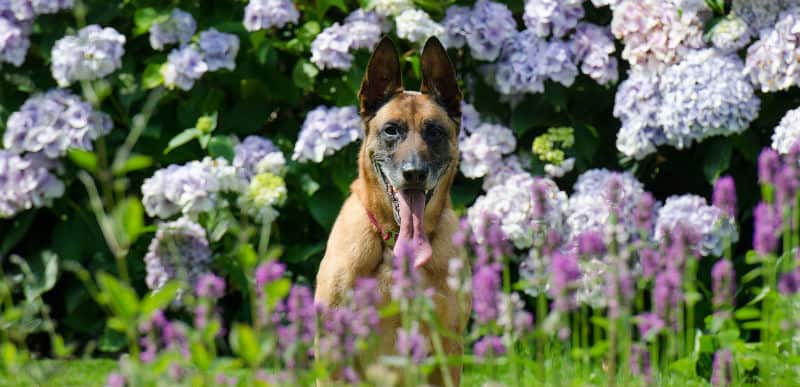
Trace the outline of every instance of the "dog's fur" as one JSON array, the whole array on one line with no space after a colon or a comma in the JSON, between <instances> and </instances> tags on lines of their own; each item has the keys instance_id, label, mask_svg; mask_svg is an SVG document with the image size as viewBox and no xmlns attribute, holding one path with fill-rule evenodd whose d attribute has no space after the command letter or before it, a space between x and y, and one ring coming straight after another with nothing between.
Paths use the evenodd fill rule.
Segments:
<instances>
[{"instance_id":1,"label":"dog's fur","mask_svg":"<svg viewBox=\"0 0 800 387\"><path fill-rule=\"evenodd\" d=\"M351 185L352 194L345 202L334 224L317 277L315 300L327 306L341 305L356 279L364 277L377 278L384 303L390 299L392 251L382 239L380 233L368 216L369 211L383 230L397 232L399 227L392 201L387 193L387 180L393 187L431 190L432 194L424 210L424 231L433 250L428 260L417 261L426 287L435 289L434 299L439 322L456 337L461 337L471 307L469 299L459 299L447 284L448 262L451 258L465 256L452 244L452 236L458 227L458 219L451 207L450 188L457 169L458 156L457 141L460 124L460 92L458 88L454 69L443 47L436 38L428 39L421 57L422 84L419 92L405 91L402 84L400 62L392 41L385 37L377 46L369 62L359 93L360 110L363 122L364 137L358 160L358 178ZM388 354L394 351L397 329L400 325L399 316L381 320L382 353ZM449 354L463 354L462 341L451 338L443 338L444 350ZM461 366L452 363L449 374L457 386L460 380ZM416 180L405 175L409 166L425 172ZM429 377L431 384L442 385L444 375L435 372Z\"/></svg>"}]
</instances>

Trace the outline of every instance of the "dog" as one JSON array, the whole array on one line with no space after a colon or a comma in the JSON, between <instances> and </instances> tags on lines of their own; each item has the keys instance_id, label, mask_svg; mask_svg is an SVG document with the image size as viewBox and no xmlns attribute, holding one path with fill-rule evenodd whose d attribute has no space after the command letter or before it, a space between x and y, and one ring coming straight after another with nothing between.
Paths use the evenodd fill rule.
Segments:
<instances>
[{"instance_id":1,"label":"dog","mask_svg":"<svg viewBox=\"0 0 800 387\"><path fill-rule=\"evenodd\" d=\"M452 257L464 257L463 251L452 243L452 234L458 230L458 219L452 208L450 190L457 168L459 156L457 142L461 116L461 96L454 68L439 40L434 37L427 40L420 59L421 85L419 91L404 91L400 63L395 46L389 38L383 38L376 47L369 61L358 95L364 134L358 160L358 176L351 186L351 194L346 200L333 226L316 279L315 301L329 307L340 306L357 279L367 277L377 279L383 301L389 301L393 250L386 241L391 234L396 234L396 247L403 243L415 247L414 266L422 275L425 287L434 289L433 299L438 320L452 335L443 338L443 350L449 355L463 355L462 336L471 307L471 301L461 299L447 286L448 264ZM394 351L397 331L401 320L396 316L381 319L381 353L390 354ZM459 386L461 374L461 364L451 364L449 368L450 380ZM429 383L442 386L445 377L437 368L429 377Z\"/></svg>"}]
</instances>

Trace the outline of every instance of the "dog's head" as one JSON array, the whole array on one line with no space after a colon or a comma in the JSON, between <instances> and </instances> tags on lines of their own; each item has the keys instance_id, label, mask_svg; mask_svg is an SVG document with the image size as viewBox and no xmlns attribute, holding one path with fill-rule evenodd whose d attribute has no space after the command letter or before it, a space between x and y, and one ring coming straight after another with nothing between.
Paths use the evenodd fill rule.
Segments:
<instances>
[{"instance_id":1,"label":"dog's head","mask_svg":"<svg viewBox=\"0 0 800 387\"><path fill-rule=\"evenodd\" d=\"M443 46L437 38L430 38L426 43L421 56L420 67L422 78L419 92L405 91L403 87L399 58L391 39L384 38L377 46L370 60L359 92L360 110L364 124L365 138L362 148L362 173L376 180L385 192L384 204L390 206L402 235L404 225L412 221L404 217L421 218L430 211L440 212L449 197L449 189L458 159L457 140L461 117L460 108L461 94L458 87L454 69Z\"/></svg>"}]
</instances>

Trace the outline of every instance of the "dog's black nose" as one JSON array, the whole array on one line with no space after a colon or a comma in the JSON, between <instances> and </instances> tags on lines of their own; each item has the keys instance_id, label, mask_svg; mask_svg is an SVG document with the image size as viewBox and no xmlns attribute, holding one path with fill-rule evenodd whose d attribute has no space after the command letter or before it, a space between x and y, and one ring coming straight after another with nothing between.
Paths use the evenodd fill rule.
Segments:
<instances>
[{"instance_id":1,"label":"dog's black nose","mask_svg":"<svg viewBox=\"0 0 800 387\"><path fill-rule=\"evenodd\" d=\"M404 179L407 184L414 185L424 185L426 181L427 177L427 168L425 168L420 160L408 160L402 164L401 169Z\"/></svg>"}]
</instances>

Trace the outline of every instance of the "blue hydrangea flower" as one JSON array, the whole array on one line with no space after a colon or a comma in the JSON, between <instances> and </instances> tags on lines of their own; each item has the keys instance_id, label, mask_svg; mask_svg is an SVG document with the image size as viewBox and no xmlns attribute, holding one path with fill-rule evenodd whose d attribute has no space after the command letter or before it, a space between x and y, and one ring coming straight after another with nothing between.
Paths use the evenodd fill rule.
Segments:
<instances>
[{"instance_id":1,"label":"blue hydrangea flower","mask_svg":"<svg viewBox=\"0 0 800 387\"><path fill-rule=\"evenodd\" d=\"M517 24L511 12L506 5L488 0L478 0L474 5L469 20L468 26L469 30L466 38L472 57L480 60L493 61L498 57L505 41L517 34Z\"/></svg>"},{"instance_id":2,"label":"blue hydrangea flower","mask_svg":"<svg viewBox=\"0 0 800 387\"><path fill-rule=\"evenodd\" d=\"M445 32L444 28L438 23L432 20L429 14L424 11L416 9L409 9L396 16L395 20L397 36L408 41L419 43L423 42L428 38L432 36L444 36Z\"/></svg>"},{"instance_id":3,"label":"blue hydrangea flower","mask_svg":"<svg viewBox=\"0 0 800 387\"><path fill-rule=\"evenodd\" d=\"M547 41L539 37L532 30L524 30L506 41L503 47L501 55L495 67L494 72L493 86L502 94L510 95L526 93L538 93L544 91L544 81L549 79L567 86L572 84L578 72L570 46L565 42L559 40Z\"/></svg>"},{"instance_id":4,"label":"blue hydrangea flower","mask_svg":"<svg viewBox=\"0 0 800 387\"><path fill-rule=\"evenodd\" d=\"M321 162L325 157L330 155L349 144L361 138L362 133L360 116L354 106L328 108L324 106L319 106L307 114L294 149L292 159L303 162L310 161L317 163Z\"/></svg>"},{"instance_id":5,"label":"blue hydrangea flower","mask_svg":"<svg viewBox=\"0 0 800 387\"><path fill-rule=\"evenodd\" d=\"M121 60L124 50L125 36L110 27L101 27L97 25L90 25L78 31L77 35L69 35L58 40L53 47L51 55L52 60L51 71L54 78L60 86L65 87L76 81L85 80L95 80L109 75L121 66Z\"/></svg>"},{"instance_id":6,"label":"blue hydrangea flower","mask_svg":"<svg viewBox=\"0 0 800 387\"><path fill-rule=\"evenodd\" d=\"M758 114L760 102L752 87L743 74L744 64L736 55L723 55L717 51L708 49L689 53L681 63L670 67L663 73L660 85L662 100L662 106L658 114L658 120L663 129L668 142L680 149L711 136L736 134L745 130Z\"/></svg>"},{"instance_id":7,"label":"blue hydrangea flower","mask_svg":"<svg viewBox=\"0 0 800 387\"><path fill-rule=\"evenodd\" d=\"M21 106L20 110L12 114L9 118L3 138L3 142L5 147L18 153L26 152L39 153L49 158L57 158L66 154L68 148L77 148L85 150L92 150L92 140L108 133L112 126L111 118L104 113L95 111L89 103L83 101L78 97L63 89L54 89L42 94L36 94L31 97Z\"/></svg>"},{"instance_id":8,"label":"blue hydrangea flower","mask_svg":"<svg viewBox=\"0 0 800 387\"><path fill-rule=\"evenodd\" d=\"M640 159L656 151L656 147L666 143L666 137L658 121L658 112L661 106L661 94L659 88L660 78L657 73L641 69L629 71L628 78L618 86L613 113L623 124L618 133L616 143L617 149L627 156Z\"/></svg>"},{"instance_id":9,"label":"blue hydrangea flower","mask_svg":"<svg viewBox=\"0 0 800 387\"><path fill-rule=\"evenodd\" d=\"M239 49L239 37L233 34L220 32L213 27L200 33L198 44L203 55L203 58L208 68L208 71L215 71L221 68L225 68L229 70L234 70L235 66L235 59Z\"/></svg>"},{"instance_id":10,"label":"blue hydrangea flower","mask_svg":"<svg viewBox=\"0 0 800 387\"><path fill-rule=\"evenodd\" d=\"M319 34L315 38L311 45L311 62L321 69L329 68L343 70L349 69L352 64L353 56L349 51L353 43L353 37L345 26L335 23L326 28Z\"/></svg>"},{"instance_id":11,"label":"blue hydrangea flower","mask_svg":"<svg viewBox=\"0 0 800 387\"><path fill-rule=\"evenodd\" d=\"M5 13L20 21L31 21L36 15L56 13L61 10L69 9L74 6L74 0L4 0L0 2L0 14Z\"/></svg>"},{"instance_id":12,"label":"blue hydrangea flower","mask_svg":"<svg viewBox=\"0 0 800 387\"><path fill-rule=\"evenodd\" d=\"M152 240L144 257L146 273L145 283L152 290L157 290L161 288L169 281L174 279L186 281L193 289L200 276L208 271L212 262L210 249L205 230L198 224L186 218L181 218L174 221L160 224L155 236Z\"/></svg>"},{"instance_id":13,"label":"blue hydrangea flower","mask_svg":"<svg viewBox=\"0 0 800 387\"><path fill-rule=\"evenodd\" d=\"M697 246L693 246L697 253L702 256L712 254L720 257L727 243L732 243L738 241L738 232L734 220L723 210L708 204L704 198L696 195L681 195L669 197L658 212L654 237L659 242L665 242L665 237L680 224L684 227L688 227L690 231L700 237Z\"/></svg>"},{"instance_id":14,"label":"blue hydrangea flower","mask_svg":"<svg viewBox=\"0 0 800 387\"><path fill-rule=\"evenodd\" d=\"M751 82L763 92L772 92L787 89L800 83L800 69L796 64L796 58L800 56L800 7L795 7L782 13L778 22L771 28L761 29L760 38L747 49L745 72L749 77Z\"/></svg>"},{"instance_id":15,"label":"blue hydrangea flower","mask_svg":"<svg viewBox=\"0 0 800 387\"><path fill-rule=\"evenodd\" d=\"M502 163L503 155L513 152L516 147L516 139L512 131L508 128L504 126L495 124L483 123L475 128L464 140L459 142L459 148L461 155L461 159L459 164L461 172L467 177L472 178L477 178L485 176L490 172L499 168Z\"/></svg>"},{"instance_id":16,"label":"blue hydrangea flower","mask_svg":"<svg viewBox=\"0 0 800 387\"><path fill-rule=\"evenodd\" d=\"M346 17L344 21L345 28L349 29L351 36L351 42L350 49L360 49L365 48L371 51L378 42L383 31L384 19L377 12L370 12L358 9Z\"/></svg>"},{"instance_id":17,"label":"blue hydrangea flower","mask_svg":"<svg viewBox=\"0 0 800 387\"><path fill-rule=\"evenodd\" d=\"M30 28L29 23L18 21L13 16L0 12L0 63L5 62L10 63L18 67L24 62L30 44L29 35Z\"/></svg>"},{"instance_id":18,"label":"blue hydrangea flower","mask_svg":"<svg viewBox=\"0 0 800 387\"><path fill-rule=\"evenodd\" d=\"M200 213L210 211L215 208L228 205L220 196L220 192L243 192L247 182L237 173L237 169L221 158L217 159L206 158L201 161L194 161L181 165L171 165L155 172L153 176L144 180L142 187L142 201L147 214L152 217L167 219L178 213L193 217Z\"/></svg>"},{"instance_id":19,"label":"blue hydrangea flower","mask_svg":"<svg viewBox=\"0 0 800 387\"><path fill-rule=\"evenodd\" d=\"M172 11L168 19L162 22L154 22L151 26L149 32L149 41L152 48L157 50L161 50L167 45L176 43L185 44L190 41L196 30L196 22L191 14L175 7Z\"/></svg>"},{"instance_id":20,"label":"blue hydrangea flower","mask_svg":"<svg viewBox=\"0 0 800 387\"><path fill-rule=\"evenodd\" d=\"M177 87L183 90L188 90L192 88L195 81L202 77L208 70L208 66L204 59L202 53L195 47L190 45L172 50L168 56L168 60L161 70L165 85L171 88Z\"/></svg>"},{"instance_id":21,"label":"blue hydrangea flower","mask_svg":"<svg viewBox=\"0 0 800 387\"><path fill-rule=\"evenodd\" d=\"M297 23L299 19L300 14L291 0L250 0L245 9L244 21L243 21L245 28L249 31L254 31L272 28L281 28L289 23Z\"/></svg>"},{"instance_id":22,"label":"blue hydrangea flower","mask_svg":"<svg viewBox=\"0 0 800 387\"><path fill-rule=\"evenodd\" d=\"M575 57L575 62L581 64L580 71L587 75L601 84L605 84L611 82L615 82L618 78L618 65L617 60L612 54L616 51L613 39L608 28L589 23L580 22L577 26L575 31L570 40L570 48L572 53Z\"/></svg>"},{"instance_id":23,"label":"blue hydrangea flower","mask_svg":"<svg viewBox=\"0 0 800 387\"><path fill-rule=\"evenodd\" d=\"M547 37L552 33L553 37L561 38L569 31L575 27L580 19L584 17L584 10L582 4L583 0L526 0L525 5L523 19L527 27L536 32L539 37Z\"/></svg>"},{"instance_id":24,"label":"blue hydrangea flower","mask_svg":"<svg viewBox=\"0 0 800 387\"><path fill-rule=\"evenodd\" d=\"M738 16L748 25L752 34L757 35L763 30L772 27L778 19L779 14L783 11L788 9L797 4L796 0L760 0L756 1L750 0L732 0L731 5L731 14Z\"/></svg>"},{"instance_id":25,"label":"blue hydrangea flower","mask_svg":"<svg viewBox=\"0 0 800 387\"><path fill-rule=\"evenodd\" d=\"M64 184L50 171L54 166L53 162L37 154L18 155L7 150L0 150L0 187L4 187L0 191L0 218L9 218L25 210L49 205L54 199L64 195Z\"/></svg>"},{"instance_id":26,"label":"blue hydrangea flower","mask_svg":"<svg viewBox=\"0 0 800 387\"><path fill-rule=\"evenodd\" d=\"M442 43L447 47L452 48L462 48L466 43L466 37L470 31L470 26L469 22L471 14L470 8L464 6L454 5L448 8L441 23L445 30Z\"/></svg>"},{"instance_id":27,"label":"blue hydrangea flower","mask_svg":"<svg viewBox=\"0 0 800 387\"><path fill-rule=\"evenodd\" d=\"M256 173L271 173L278 176L285 163L282 152L268 139L260 136L251 135L246 137L242 143L235 145L235 156L233 161L233 165L239 172L240 176L249 181Z\"/></svg>"},{"instance_id":28,"label":"blue hydrangea flower","mask_svg":"<svg viewBox=\"0 0 800 387\"><path fill-rule=\"evenodd\" d=\"M793 145L800 142L800 108L795 108L795 109L788 111L781 120L778 126L776 127L772 136L772 148L782 154L788 153Z\"/></svg>"}]
</instances>

